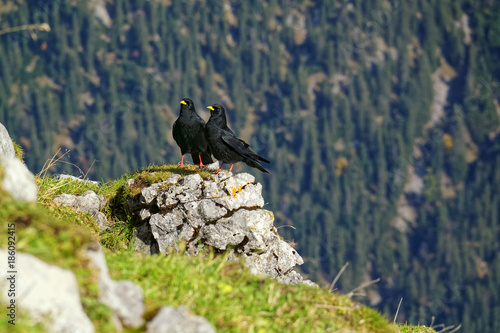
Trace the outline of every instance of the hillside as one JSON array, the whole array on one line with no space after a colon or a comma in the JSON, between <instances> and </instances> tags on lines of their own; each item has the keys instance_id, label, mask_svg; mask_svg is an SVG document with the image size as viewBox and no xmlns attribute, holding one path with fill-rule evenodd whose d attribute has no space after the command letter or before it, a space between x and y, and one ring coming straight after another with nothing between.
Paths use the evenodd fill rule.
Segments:
<instances>
[{"instance_id":1,"label":"hillside","mask_svg":"<svg viewBox=\"0 0 500 333\"><path fill-rule=\"evenodd\" d=\"M0 31L32 23L48 23L51 31L21 31L0 35L0 120L26 152L26 164L36 174L53 155L70 151L48 174L63 172L107 181L152 164L176 163L181 158L170 132L182 98L190 97L206 121L205 106L218 102L226 107L231 128L260 154L271 161L271 176L255 175L284 238L293 242L305 260L301 273L322 285L329 285L347 261L349 265L336 285L345 293L368 281L381 280L357 299L391 317L403 297L398 322L461 324L464 332L500 332L500 260L499 256L500 158L500 39L499 2L486 0L355 1L273 0L252 2L228 0L151 1L141 0L51 1L4 1L0 4ZM247 170L239 165L236 173Z\"/></svg>"},{"instance_id":2,"label":"hillside","mask_svg":"<svg viewBox=\"0 0 500 333\"><path fill-rule=\"evenodd\" d=\"M131 234L124 233L124 228L134 228L134 217L123 219L126 203L121 199L123 184L130 179L142 180L148 175L162 181L175 173L182 175L196 174L196 168L183 169L170 165L154 167L155 173L150 168L126 175L120 179L100 186L71 179L57 180L46 176L37 178L39 203L29 203L13 200L6 191L0 192L0 232L7 234L7 226L15 221L17 259L24 253L29 253L46 262L69 270L75 274L84 311L91 320L96 332L111 332L117 330L115 313L98 298L102 293L97 272L88 256L90 250L95 251L97 240L106 245L105 258L113 280L130 280L142 288L145 302L144 319L149 323L164 305L186 306L192 313L206 317L218 332L249 332L282 331L299 332L352 330L358 332L435 332L427 327L401 326L390 323L373 309L363 306L336 292L332 293L326 289L302 284L286 285L262 275L253 276L242 261L227 261L229 252L217 255L212 251L196 256L183 255L182 243L179 253L146 255L133 252ZM92 190L106 197L108 204L103 209L107 220L112 221L105 231L99 232L93 216L57 204L52 200L63 193L82 194ZM26 311L18 307L17 326L11 326L4 320L0 322L0 330L12 332L40 332L45 331L42 325L36 323ZM145 323L135 328L124 328L124 332L142 332L146 327ZM0 248L7 249L7 240L4 236L0 243ZM31 294L37 293L37 286L32 286ZM27 288L23 285L24 279L17 284L21 288ZM202 177L207 177L206 172L201 172ZM59 296L63 295L66 290L61 290Z\"/></svg>"}]
</instances>

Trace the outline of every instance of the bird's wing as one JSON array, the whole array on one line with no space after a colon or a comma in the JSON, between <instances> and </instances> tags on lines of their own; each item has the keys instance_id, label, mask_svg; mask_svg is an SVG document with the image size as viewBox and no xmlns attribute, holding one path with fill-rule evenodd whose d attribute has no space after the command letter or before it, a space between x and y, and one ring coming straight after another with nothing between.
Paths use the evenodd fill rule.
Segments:
<instances>
[{"instance_id":1,"label":"bird's wing","mask_svg":"<svg viewBox=\"0 0 500 333\"><path fill-rule=\"evenodd\" d=\"M179 128L177 120L176 120L173 125L172 129L172 133L174 140L178 143L179 143L180 135L180 128Z\"/></svg>"},{"instance_id":2,"label":"bird's wing","mask_svg":"<svg viewBox=\"0 0 500 333\"><path fill-rule=\"evenodd\" d=\"M243 157L252 160L258 160L271 163L265 159L257 154L251 149L247 143L242 140L237 138L234 133L225 131L221 137L223 142L229 147L237 153Z\"/></svg>"}]
</instances>

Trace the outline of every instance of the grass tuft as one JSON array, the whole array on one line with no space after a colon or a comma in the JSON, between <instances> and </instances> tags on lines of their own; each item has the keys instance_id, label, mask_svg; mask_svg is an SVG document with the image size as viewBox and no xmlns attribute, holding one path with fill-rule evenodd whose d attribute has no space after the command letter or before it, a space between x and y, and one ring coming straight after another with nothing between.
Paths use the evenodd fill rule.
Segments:
<instances>
[{"instance_id":1,"label":"grass tuft","mask_svg":"<svg viewBox=\"0 0 500 333\"><path fill-rule=\"evenodd\" d=\"M15 152L15 156L19 159L24 163L24 151L21 146L14 141L12 139L12 141L14 148Z\"/></svg>"}]
</instances>

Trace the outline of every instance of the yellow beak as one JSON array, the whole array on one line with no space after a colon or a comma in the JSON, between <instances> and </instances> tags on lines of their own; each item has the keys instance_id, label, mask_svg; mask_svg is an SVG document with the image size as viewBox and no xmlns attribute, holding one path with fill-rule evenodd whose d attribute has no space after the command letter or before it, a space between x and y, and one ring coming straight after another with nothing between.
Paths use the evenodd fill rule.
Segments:
<instances>
[{"instance_id":1,"label":"yellow beak","mask_svg":"<svg viewBox=\"0 0 500 333\"><path fill-rule=\"evenodd\" d=\"M207 106L207 108L213 111L214 111L214 108L211 106Z\"/></svg>"},{"instance_id":2,"label":"yellow beak","mask_svg":"<svg viewBox=\"0 0 500 333\"><path fill-rule=\"evenodd\" d=\"M187 105L187 103L186 102L182 100L180 103L180 104Z\"/></svg>"}]
</instances>

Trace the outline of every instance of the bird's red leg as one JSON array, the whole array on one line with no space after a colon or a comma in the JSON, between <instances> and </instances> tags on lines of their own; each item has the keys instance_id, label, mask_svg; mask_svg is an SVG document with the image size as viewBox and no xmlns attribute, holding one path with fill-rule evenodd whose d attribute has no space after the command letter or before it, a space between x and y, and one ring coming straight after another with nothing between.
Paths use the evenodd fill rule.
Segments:
<instances>
[{"instance_id":1,"label":"bird's red leg","mask_svg":"<svg viewBox=\"0 0 500 333\"><path fill-rule=\"evenodd\" d=\"M184 166L183 162L184 156L185 155L182 155L180 167L183 168Z\"/></svg>"},{"instance_id":2,"label":"bird's red leg","mask_svg":"<svg viewBox=\"0 0 500 333\"><path fill-rule=\"evenodd\" d=\"M234 165L234 164L235 163L231 164L231 166L229 170L231 172L232 169Z\"/></svg>"},{"instance_id":3,"label":"bird's red leg","mask_svg":"<svg viewBox=\"0 0 500 333\"><path fill-rule=\"evenodd\" d=\"M201 154L199 154L200 165L198 166L202 167L206 167L205 166L202 162Z\"/></svg>"},{"instance_id":4,"label":"bird's red leg","mask_svg":"<svg viewBox=\"0 0 500 333\"><path fill-rule=\"evenodd\" d=\"M219 169L215 172L213 173L216 174L220 172L222 168L224 163L222 163Z\"/></svg>"}]
</instances>

